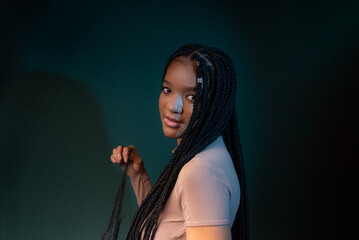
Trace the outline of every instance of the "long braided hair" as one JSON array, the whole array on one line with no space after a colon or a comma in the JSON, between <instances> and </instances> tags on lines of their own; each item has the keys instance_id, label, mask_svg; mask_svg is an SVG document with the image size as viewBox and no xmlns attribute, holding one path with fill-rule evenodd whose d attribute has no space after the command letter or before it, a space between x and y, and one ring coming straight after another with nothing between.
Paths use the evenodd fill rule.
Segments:
<instances>
[{"instance_id":1,"label":"long braided hair","mask_svg":"<svg viewBox=\"0 0 359 240\"><path fill-rule=\"evenodd\" d=\"M249 240L249 229L246 184L242 154L235 108L236 84L236 72L231 58L223 51L217 48L200 45L195 43L183 45L168 58L163 74L163 79L166 73L168 67L173 60L179 57L190 57L191 60L196 62L197 85L193 111L190 121L180 144L176 149L171 159L162 172L151 190L145 198L135 214L128 232L127 239L131 240L148 239L154 239L158 226L158 222L159 216L165 205L175 185L179 173L184 165L213 142L222 134L224 142L231 157L239 180L241 194L240 205L231 229L233 239L245 240Z\"/></svg>"}]
</instances>

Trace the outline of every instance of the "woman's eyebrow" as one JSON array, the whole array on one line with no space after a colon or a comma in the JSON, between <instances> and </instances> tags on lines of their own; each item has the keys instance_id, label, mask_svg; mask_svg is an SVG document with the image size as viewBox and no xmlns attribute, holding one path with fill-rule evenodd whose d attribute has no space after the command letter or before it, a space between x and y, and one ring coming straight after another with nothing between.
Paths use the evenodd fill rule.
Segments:
<instances>
[{"instance_id":1,"label":"woman's eyebrow","mask_svg":"<svg viewBox=\"0 0 359 240\"><path fill-rule=\"evenodd\" d=\"M194 87L184 87L184 91L187 92L193 92L197 89Z\"/></svg>"},{"instance_id":2,"label":"woman's eyebrow","mask_svg":"<svg viewBox=\"0 0 359 240\"><path fill-rule=\"evenodd\" d=\"M183 90L186 92L192 92L196 90L196 87L189 87L185 86L184 88L183 86ZM168 80L164 79L163 82L164 83L165 83L171 87L172 85Z\"/></svg>"},{"instance_id":3,"label":"woman's eyebrow","mask_svg":"<svg viewBox=\"0 0 359 240\"><path fill-rule=\"evenodd\" d=\"M165 83L171 86L171 84L168 80L164 79L163 82L164 83Z\"/></svg>"}]
</instances>

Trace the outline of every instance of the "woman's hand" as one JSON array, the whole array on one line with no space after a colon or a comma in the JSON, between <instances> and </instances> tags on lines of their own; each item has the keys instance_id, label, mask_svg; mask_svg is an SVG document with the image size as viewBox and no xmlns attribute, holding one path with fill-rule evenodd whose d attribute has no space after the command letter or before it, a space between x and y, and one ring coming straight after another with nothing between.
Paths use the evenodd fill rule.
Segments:
<instances>
[{"instance_id":1,"label":"woman's hand","mask_svg":"<svg viewBox=\"0 0 359 240\"><path fill-rule=\"evenodd\" d=\"M122 146L118 146L118 147L113 149L113 152L111 156L111 161L114 163L118 163L121 167L123 170L125 167L125 163L127 163L128 161L127 175L131 178L135 177L138 174L142 173L144 170L144 165L140 156L136 148L132 145L126 147Z\"/></svg>"}]
</instances>

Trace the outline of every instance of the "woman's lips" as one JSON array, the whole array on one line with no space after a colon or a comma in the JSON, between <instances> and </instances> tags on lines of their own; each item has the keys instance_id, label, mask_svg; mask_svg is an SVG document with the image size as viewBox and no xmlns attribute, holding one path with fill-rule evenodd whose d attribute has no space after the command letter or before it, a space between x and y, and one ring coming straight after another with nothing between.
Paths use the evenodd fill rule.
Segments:
<instances>
[{"instance_id":1,"label":"woman's lips","mask_svg":"<svg viewBox=\"0 0 359 240\"><path fill-rule=\"evenodd\" d=\"M167 126L169 127L176 128L180 127L180 122L175 119L170 118L166 117L165 117L164 121Z\"/></svg>"}]
</instances>

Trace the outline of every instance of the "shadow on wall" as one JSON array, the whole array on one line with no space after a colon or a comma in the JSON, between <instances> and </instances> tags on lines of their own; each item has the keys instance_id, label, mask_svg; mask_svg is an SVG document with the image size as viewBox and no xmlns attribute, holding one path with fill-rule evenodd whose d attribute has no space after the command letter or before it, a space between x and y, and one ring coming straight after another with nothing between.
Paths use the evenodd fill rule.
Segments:
<instances>
[{"instance_id":1,"label":"shadow on wall","mask_svg":"<svg viewBox=\"0 0 359 240\"><path fill-rule=\"evenodd\" d=\"M113 201L112 196L105 196L115 191L110 187L117 180L111 164L103 164L108 160L109 146L101 111L94 98L84 86L67 77L55 73L40 71L33 71L28 73L20 80L9 84L3 94L0 106L1 117L0 122L1 140L0 165L1 194L0 207L0 239L98 239L105 227L108 220Z\"/></svg>"}]
</instances>

